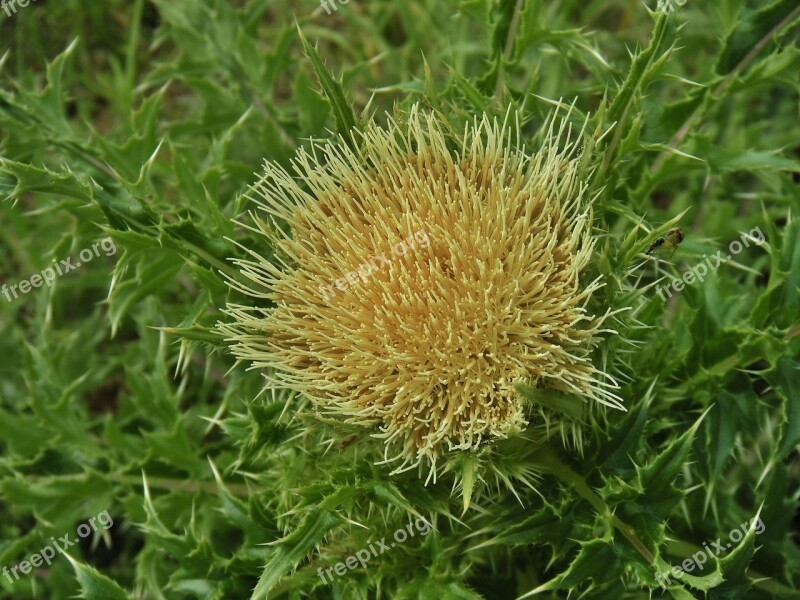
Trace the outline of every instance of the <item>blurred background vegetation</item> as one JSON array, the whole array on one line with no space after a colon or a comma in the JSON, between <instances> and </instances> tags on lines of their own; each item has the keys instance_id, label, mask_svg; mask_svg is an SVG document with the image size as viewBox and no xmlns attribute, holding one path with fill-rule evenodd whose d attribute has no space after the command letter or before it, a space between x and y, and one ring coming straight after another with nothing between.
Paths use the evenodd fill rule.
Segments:
<instances>
[{"instance_id":1,"label":"blurred background vegetation","mask_svg":"<svg viewBox=\"0 0 800 600\"><path fill-rule=\"evenodd\" d=\"M11 567L105 509L115 524L70 549L74 564L63 557L14 583L0 576L0 598L249 598L253 589L283 598L514 598L544 584L543 597L640 598L656 597L799 598L800 396L800 190L800 59L797 46L800 7L795 1L689 0L666 19L638 0L350 1L329 14L314 2L194 0L39 0L0 19L0 281L12 285L110 235L119 249L13 301L0 298L0 566ZM476 114L518 109L531 152L543 121L556 107L573 104L576 126L588 115L599 252L592 270L609 282L595 308L634 307L598 355L621 378L628 414L590 415L580 451L549 432L566 470L553 477L527 437L499 447L486 477L478 477L471 510L460 517L462 484L452 478L424 488L415 473L389 478L379 443L332 424L318 424L302 398L261 391L261 376L234 363L213 328L227 301L245 302L225 285L221 274L238 277L228 259L265 244L234 222L250 206L244 196L264 158L287 165L295 150L344 127L405 109L416 100L461 126ZM700 582L662 592L652 567L610 515L632 525L646 550L675 565L761 508L765 532L748 538L730 561L707 567ZM437 531L325 586L315 574L403 525L414 514L425 514ZM689 286L665 305L648 285L665 272L678 275L758 225L769 246L748 248L703 283ZM677 224L687 236L669 265L635 267L649 243ZM550 405L536 419L540 425L552 417ZM586 501L596 491L606 511ZM519 484L534 478L536 492ZM370 524L366 534L350 521Z\"/></svg>"}]
</instances>

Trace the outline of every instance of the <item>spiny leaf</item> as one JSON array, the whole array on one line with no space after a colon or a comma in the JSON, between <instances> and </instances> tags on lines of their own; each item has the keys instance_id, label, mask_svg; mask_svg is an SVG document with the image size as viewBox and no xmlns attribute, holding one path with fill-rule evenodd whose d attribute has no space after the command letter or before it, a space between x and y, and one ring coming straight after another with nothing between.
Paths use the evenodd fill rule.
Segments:
<instances>
[{"instance_id":1,"label":"spiny leaf","mask_svg":"<svg viewBox=\"0 0 800 600\"><path fill-rule=\"evenodd\" d=\"M334 80L323 63L317 51L308 41L298 25L298 33L305 53L311 62L314 71L330 105L335 119L337 131L352 148L356 143L352 133L356 126L356 118L352 107L345 96L342 84Z\"/></svg>"},{"instance_id":2,"label":"spiny leaf","mask_svg":"<svg viewBox=\"0 0 800 600\"><path fill-rule=\"evenodd\" d=\"M129 595L126 591L113 581L93 568L77 561L67 554L65 555L75 570L76 577L81 587L82 597L88 600L133 600L133 596Z\"/></svg>"},{"instance_id":3,"label":"spiny leaf","mask_svg":"<svg viewBox=\"0 0 800 600\"><path fill-rule=\"evenodd\" d=\"M800 442L800 363L788 358L782 358L775 369L764 376L782 400L783 420L781 429L780 444L778 451L771 462L775 463L781 461L791 453Z\"/></svg>"},{"instance_id":4,"label":"spiny leaf","mask_svg":"<svg viewBox=\"0 0 800 600\"><path fill-rule=\"evenodd\" d=\"M342 518L335 513L322 509L311 512L304 520L299 527L277 543L277 547L271 554L250 600L262 600L269 597L269 593L281 578L300 562L323 538L332 528L342 523Z\"/></svg>"},{"instance_id":5,"label":"spiny leaf","mask_svg":"<svg viewBox=\"0 0 800 600\"><path fill-rule=\"evenodd\" d=\"M613 544L608 539L599 539L583 543L579 552L566 571L544 584L519 597L518 600L522 600L541 593L558 589L569 589L577 584L591 579L598 583L602 583L617 577L620 568L619 555Z\"/></svg>"},{"instance_id":6,"label":"spiny leaf","mask_svg":"<svg viewBox=\"0 0 800 600\"><path fill-rule=\"evenodd\" d=\"M666 449L651 463L644 467L637 467L637 477L639 484L644 491L643 497L653 501L658 502L671 495L673 482L681 470L688 456L694 436L697 430L709 409L707 409L686 432L672 441Z\"/></svg>"}]
</instances>

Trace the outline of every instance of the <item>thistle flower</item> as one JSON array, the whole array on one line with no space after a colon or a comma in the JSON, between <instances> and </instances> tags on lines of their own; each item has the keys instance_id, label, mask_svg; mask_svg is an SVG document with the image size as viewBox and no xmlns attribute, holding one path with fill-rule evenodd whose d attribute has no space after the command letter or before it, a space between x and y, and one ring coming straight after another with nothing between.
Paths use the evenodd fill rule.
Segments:
<instances>
[{"instance_id":1,"label":"thistle flower","mask_svg":"<svg viewBox=\"0 0 800 600\"><path fill-rule=\"evenodd\" d=\"M370 123L358 137L357 150L344 143L313 144L310 151L300 151L291 164L297 177L271 162L253 189L259 211L251 214L258 232L269 238L275 251L272 261L249 249L252 260L235 261L252 286L229 283L250 296L270 300L275 306L264 308L228 305L233 322L221 325L236 356L265 371L270 385L300 391L323 413L368 428L385 441L385 459L402 461L395 473L429 461L432 471L445 451L476 449L482 443L507 437L527 426L524 403L514 388L521 381L577 395L620 408L613 378L594 367L589 356L606 317L587 314L586 301L602 285L598 279L582 286L580 274L593 255L592 216L578 142L561 143L569 135L565 118L556 132L553 118L543 147L529 157L518 143L519 128L484 117L466 128L462 136L452 136L435 116L413 107L405 123L390 120L386 129Z\"/></svg>"}]
</instances>

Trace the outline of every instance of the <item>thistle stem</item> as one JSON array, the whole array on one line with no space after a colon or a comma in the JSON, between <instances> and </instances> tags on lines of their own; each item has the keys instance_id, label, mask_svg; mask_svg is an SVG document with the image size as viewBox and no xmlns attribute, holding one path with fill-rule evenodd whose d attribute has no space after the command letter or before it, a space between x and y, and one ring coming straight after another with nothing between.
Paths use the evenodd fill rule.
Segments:
<instances>
[{"instance_id":1,"label":"thistle stem","mask_svg":"<svg viewBox=\"0 0 800 600\"><path fill-rule=\"evenodd\" d=\"M497 79L494 97L494 102L499 106L503 96L503 90L505 79L505 63L510 60L514 47L515 40L520 21L523 4L523 0L517 0L506 41Z\"/></svg>"},{"instance_id":2,"label":"thistle stem","mask_svg":"<svg viewBox=\"0 0 800 600\"><path fill-rule=\"evenodd\" d=\"M600 513L610 518L611 522L645 559L652 565L656 561L654 566L668 568L667 564L661 559L656 559L636 535L634 529L626 524L613 514L602 498L595 493L582 477L562 461L550 447L544 447L537 456L540 465L544 467L564 483L571 487L578 495L589 503Z\"/></svg>"},{"instance_id":3,"label":"thistle stem","mask_svg":"<svg viewBox=\"0 0 800 600\"><path fill-rule=\"evenodd\" d=\"M710 93L702 103L694 110L671 140L667 144L668 148L676 149L697 122L711 109L717 106L736 78L748 67L770 40L792 22L800 13L800 5L793 10L754 45L748 53ZM663 150L657 157L652 166L650 172L654 175L659 171L671 151ZM711 102L706 101L709 98Z\"/></svg>"}]
</instances>

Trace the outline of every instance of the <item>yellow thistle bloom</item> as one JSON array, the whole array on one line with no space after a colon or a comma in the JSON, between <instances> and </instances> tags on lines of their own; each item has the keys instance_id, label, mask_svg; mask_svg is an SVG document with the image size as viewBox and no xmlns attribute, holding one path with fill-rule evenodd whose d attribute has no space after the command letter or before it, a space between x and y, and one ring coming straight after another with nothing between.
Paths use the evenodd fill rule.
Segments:
<instances>
[{"instance_id":1,"label":"yellow thistle bloom","mask_svg":"<svg viewBox=\"0 0 800 600\"><path fill-rule=\"evenodd\" d=\"M302 392L323 413L372 429L403 460L395 473L428 460L435 475L436 459L446 451L475 449L483 442L504 438L527 425L523 403L514 386L524 381L620 407L613 379L593 366L588 356L606 316L588 315L584 305L601 283L596 280L582 287L579 275L593 253L592 216L577 142L560 147L566 130L566 119L555 132L552 120L544 147L531 156L512 139L519 139L519 129L483 117L455 140L435 117L414 107L403 124L391 120L386 128L371 124L359 135L356 151L343 142L313 145L310 152L300 151L292 164L297 177L271 162L254 188L260 213L253 214L256 230L269 238L275 250L272 261L249 249L252 260L236 261L252 288L231 282L241 292L274 302L271 308L228 306L233 322L222 325L236 356L268 371L269 384Z\"/></svg>"}]
</instances>

